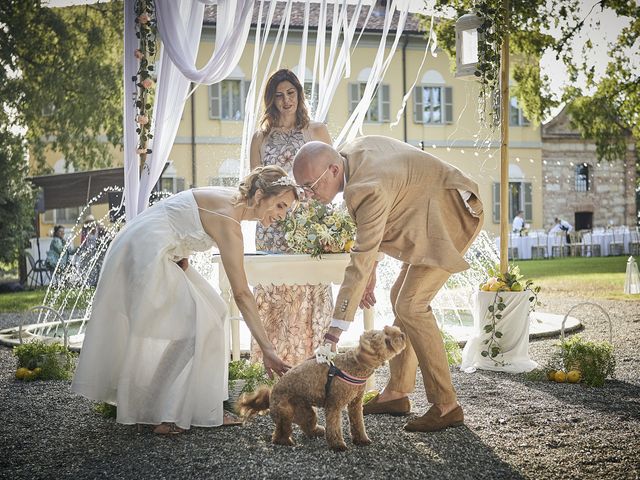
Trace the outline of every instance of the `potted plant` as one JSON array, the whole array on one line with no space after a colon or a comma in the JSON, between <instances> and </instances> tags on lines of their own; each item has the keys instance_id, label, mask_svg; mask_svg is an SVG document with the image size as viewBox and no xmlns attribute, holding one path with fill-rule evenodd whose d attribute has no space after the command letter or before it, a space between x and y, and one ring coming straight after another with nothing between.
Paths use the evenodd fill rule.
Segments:
<instances>
[{"instance_id":1,"label":"potted plant","mask_svg":"<svg viewBox=\"0 0 640 480\"><path fill-rule=\"evenodd\" d=\"M74 354L66 347L58 343L46 343L42 341L36 340L13 347L13 353L18 362L16 373L16 378L22 380L62 380L69 379L73 371L73 358Z\"/></svg>"},{"instance_id":2,"label":"potted plant","mask_svg":"<svg viewBox=\"0 0 640 480\"><path fill-rule=\"evenodd\" d=\"M538 295L540 287L534 286L531 280L525 281L519 270L519 266L510 265L506 273L501 273L498 266L488 269L488 280L481 284L479 290L474 295L474 333L465 346L462 356L461 370L473 371L477 368L505 371L515 373L529 371L537 367L536 362L530 360L528 355L529 337L529 315L538 304Z\"/></svg>"},{"instance_id":3,"label":"potted plant","mask_svg":"<svg viewBox=\"0 0 640 480\"><path fill-rule=\"evenodd\" d=\"M604 385L605 379L614 376L616 364L612 343L606 341L600 342L594 342L585 340L578 334L569 339L564 339L558 344L559 350L555 352L545 370L547 378L560 382L568 381L572 383L582 382L589 386L598 387Z\"/></svg>"},{"instance_id":4,"label":"potted plant","mask_svg":"<svg viewBox=\"0 0 640 480\"><path fill-rule=\"evenodd\" d=\"M235 403L241 394L253 391L261 384L271 384L275 382L269 379L261 363L252 363L243 359L232 361L229 364L228 384L229 400L231 404Z\"/></svg>"}]
</instances>

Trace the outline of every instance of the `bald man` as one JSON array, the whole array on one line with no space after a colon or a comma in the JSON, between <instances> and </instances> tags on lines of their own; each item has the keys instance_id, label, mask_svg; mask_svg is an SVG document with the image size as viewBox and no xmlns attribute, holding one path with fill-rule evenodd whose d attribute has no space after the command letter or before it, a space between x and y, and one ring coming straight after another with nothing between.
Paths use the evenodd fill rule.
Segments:
<instances>
[{"instance_id":1,"label":"bald man","mask_svg":"<svg viewBox=\"0 0 640 480\"><path fill-rule=\"evenodd\" d=\"M464 424L464 417L453 386L442 338L429 303L452 274L469 268L463 256L481 229L483 217L477 184L453 166L431 155L398 140L380 136L364 136L344 144L339 150L320 142L308 142L298 152L293 163L293 174L309 195L324 203L330 203L338 192L343 192L346 205L357 226L357 236L338 296L331 325L324 339L334 347L343 331L347 330L359 305L365 309L375 304L376 265L384 253L404 262L401 271L390 293L395 319L394 324L405 332L408 339L407 348L390 362L390 379L384 391L364 406L364 413L402 415L410 414L408 394L414 391L418 364L423 376L427 397L432 406L423 416L412 419L403 427L410 431L435 431Z\"/></svg>"}]
</instances>

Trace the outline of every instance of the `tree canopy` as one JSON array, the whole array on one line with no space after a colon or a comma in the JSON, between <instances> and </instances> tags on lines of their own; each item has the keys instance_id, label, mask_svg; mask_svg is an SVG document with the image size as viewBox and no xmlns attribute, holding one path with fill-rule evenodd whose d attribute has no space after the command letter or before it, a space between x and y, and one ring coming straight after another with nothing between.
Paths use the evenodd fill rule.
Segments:
<instances>
[{"instance_id":1,"label":"tree canopy","mask_svg":"<svg viewBox=\"0 0 640 480\"><path fill-rule=\"evenodd\" d=\"M640 23L640 5L631 0L609 0L593 1L593 7L586 17L581 17L580 2L576 0L511 0L509 26L511 54L518 60L511 65L513 78L517 83L513 91L528 118L539 123L560 101L568 105L573 124L583 136L595 142L599 158L611 160L624 158L630 133L636 142L640 142L640 73L629 57L639 49ZM600 78L596 77L591 52L594 46L590 40L586 42L581 52L575 52L570 40L583 29L590 29L591 35L596 35L600 27L597 16L608 8L618 15L630 18L630 25L622 30L613 44L609 46L609 62L604 75ZM437 8L442 12L447 8L454 8L458 16L474 10L485 20L485 29L499 24L504 29L503 0L437 0ZM545 52L552 52L563 61L569 75L570 85L559 97L550 92L549 78L540 72L540 60ZM455 59L455 19L445 19L438 24L436 32L441 46L451 57ZM587 80L584 88L575 87L575 82L581 74ZM555 37L546 32L557 29L561 34ZM499 57L489 55L489 62L499 62Z\"/></svg>"},{"instance_id":2,"label":"tree canopy","mask_svg":"<svg viewBox=\"0 0 640 480\"><path fill-rule=\"evenodd\" d=\"M0 66L0 97L3 103L0 115L0 126L16 125L29 146L39 171L45 171L45 149L49 148L62 153L67 162L82 170L111 165L110 145L115 146L122 143L122 41L123 6L121 1L61 8L44 7L41 0L4 0L0 5Z\"/></svg>"}]
</instances>

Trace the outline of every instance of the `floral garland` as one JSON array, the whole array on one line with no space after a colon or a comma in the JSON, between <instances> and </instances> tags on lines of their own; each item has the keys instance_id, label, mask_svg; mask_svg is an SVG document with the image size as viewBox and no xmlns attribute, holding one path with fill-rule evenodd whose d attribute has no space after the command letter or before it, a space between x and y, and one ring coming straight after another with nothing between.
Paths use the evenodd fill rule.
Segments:
<instances>
[{"instance_id":1,"label":"floral garland","mask_svg":"<svg viewBox=\"0 0 640 480\"><path fill-rule=\"evenodd\" d=\"M135 98L136 116L135 120L137 124L136 132L139 138L136 152L141 158L144 168L149 168L145 161L146 155L152 152L148 147L148 143L153 137L150 131L151 127L151 101L150 97L155 83L155 75L154 66L157 49L157 27L155 17L155 5L153 0L136 0L135 6L136 20L136 36L139 40L139 48L135 50L134 55L139 61L138 71L132 80L136 82L137 89Z\"/></svg>"},{"instance_id":2,"label":"floral garland","mask_svg":"<svg viewBox=\"0 0 640 480\"><path fill-rule=\"evenodd\" d=\"M332 253L348 252L353 245L356 229L354 222L345 208L332 205L325 205L311 199L308 203L302 205L294 212L286 217L282 222L285 233L285 239L292 250L298 253L309 254L313 257L319 257L323 254Z\"/></svg>"}]
</instances>

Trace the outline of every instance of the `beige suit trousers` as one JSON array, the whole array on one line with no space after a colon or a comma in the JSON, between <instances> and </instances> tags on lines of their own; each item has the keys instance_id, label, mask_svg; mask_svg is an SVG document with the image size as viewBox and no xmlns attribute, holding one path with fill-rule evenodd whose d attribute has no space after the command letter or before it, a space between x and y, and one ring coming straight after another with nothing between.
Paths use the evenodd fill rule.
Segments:
<instances>
[{"instance_id":1,"label":"beige suit trousers","mask_svg":"<svg viewBox=\"0 0 640 480\"><path fill-rule=\"evenodd\" d=\"M408 393L415 391L416 372L419 365L422 374L428 402L438 404L455 402L457 398L452 382L443 340L431 308L430 303L449 277L450 273L440 268L424 265L412 265L405 263L391 291L391 302L395 318L394 325L399 327L407 336L408 341L406 349L390 361L390 378L387 389ZM457 250L462 253L466 251L480 231L482 224L482 212L475 211L480 217L480 223L463 221L472 218L458 192L449 190L444 192L441 204L443 218L451 219L447 226L448 233ZM479 204L471 204L474 208Z\"/></svg>"}]
</instances>

